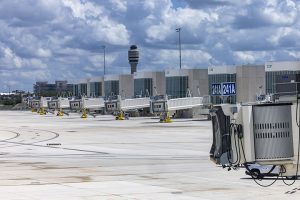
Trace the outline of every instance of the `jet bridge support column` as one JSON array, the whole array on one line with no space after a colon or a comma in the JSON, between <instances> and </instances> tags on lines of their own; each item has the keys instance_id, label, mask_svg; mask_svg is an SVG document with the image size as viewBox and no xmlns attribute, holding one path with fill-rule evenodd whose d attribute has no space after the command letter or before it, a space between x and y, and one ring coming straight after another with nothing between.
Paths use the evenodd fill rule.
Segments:
<instances>
[{"instance_id":1,"label":"jet bridge support column","mask_svg":"<svg viewBox=\"0 0 300 200\"><path fill-rule=\"evenodd\" d=\"M58 111L57 116L63 116L64 114L62 109L61 107Z\"/></svg>"},{"instance_id":2,"label":"jet bridge support column","mask_svg":"<svg viewBox=\"0 0 300 200\"><path fill-rule=\"evenodd\" d=\"M170 114L167 110L167 112L162 112L160 115L160 122L163 123L171 123L172 121L170 117Z\"/></svg>"},{"instance_id":3,"label":"jet bridge support column","mask_svg":"<svg viewBox=\"0 0 300 200\"><path fill-rule=\"evenodd\" d=\"M42 107L41 107L38 112L39 115L46 115L46 112L44 108Z\"/></svg>"},{"instance_id":4,"label":"jet bridge support column","mask_svg":"<svg viewBox=\"0 0 300 200\"><path fill-rule=\"evenodd\" d=\"M123 111L121 109L121 112L120 110L115 118L117 120L125 120L125 115Z\"/></svg>"},{"instance_id":5,"label":"jet bridge support column","mask_svg":"<svg viewBox=\"0 0 300 200\"><path fill-rule=\"evenodd\" d=\"M87 113L86 109L83 109L82 112L81 118L87 118Z\"/></svg>"},{"instance_id":6,"label":"jet bridge support column","mask_svg":"<svg viewBox=\"0 0 300 200\"><path fill-rule=\"evenodd\" d=\"M151 102L150 108L151 112L155 113L159 113L160 115L160 121L158 122L165 123L171 123L172 121L170 117L170 114L168 110L168 106L167 102L168 100L166 96L156 96ZM158 99L155 99L156 98Z\"/></svg>"},{"instance_id":7,"label":"jet bridge support column","mask_svg":"<svg viewBox=\"0 0 300 200\"><path fill-rule=\"evenodd\" d=\"M121 102L122 100L120 96L118 95L119 96L114 96L109 98L105 103L105 111L114 115L115 116L115 120L123 120L127 119L124 112L121 108Z\"/></svg>"}]
</instances>

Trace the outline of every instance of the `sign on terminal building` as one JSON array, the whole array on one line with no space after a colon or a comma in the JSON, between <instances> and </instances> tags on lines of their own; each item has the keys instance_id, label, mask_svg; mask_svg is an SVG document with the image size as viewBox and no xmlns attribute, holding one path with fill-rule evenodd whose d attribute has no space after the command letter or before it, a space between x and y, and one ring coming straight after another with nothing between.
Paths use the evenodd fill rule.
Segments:
<instances>
[{"instance_id":1,"label":"sign on terminal building","mask_svg":"<svg viewBox=\"0 0 300 200\"><path fill-rule=\"evenodd\" d=\"M222 83L216 83L212 84L212 92L211 94L215 96L229 96L236 95L236 83L234 82L226 82Z\"/></svg>"}]
</instances>

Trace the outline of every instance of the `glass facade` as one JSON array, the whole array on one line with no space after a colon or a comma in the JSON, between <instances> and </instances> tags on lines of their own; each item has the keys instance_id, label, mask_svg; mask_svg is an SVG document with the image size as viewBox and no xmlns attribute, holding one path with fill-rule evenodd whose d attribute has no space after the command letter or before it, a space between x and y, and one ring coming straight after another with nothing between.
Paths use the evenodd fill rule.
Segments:
<instances>
[{"instance_id":1,"label":"glass facade","mask_svg":"<svg viewBox=\"0 0 300 200\"><path fill-rule=\"evenodd\" d=\"M105 81L104 85L105 89L105 96L110 96L119 95L119 81L115 80L111 81Z\"/></svg>"},{"instance_id":2,"label":"glass facade","mask_svg":"<svg viewBox=\"0 0 300 200\"><path fill-rule=\"evenodd\" d=\"M213 104L228 103L236 104L236 96L213 96L212 93L212 84L219 84L225 82L236 82L236 74L212 74L208 76L209 86L209 95L212 97L211 100Z\"/></svg>"},{"instance_id":3,"label":"glass facade","mask_svg":"<svg viewBox=\"0 0 300 200\"><path fill-rule=\"evenodd\" d=\"M74 95L78 97L83 95L87 95L87 84L83 83L81 84L75 84L74 87Z\"/></svg>"},{"instance_id":4,"label":"glass facade","mask_svg":"<svg viewBox=\"0 0 300 200\"><path fill-rule=\"evenodd\" d=\"M276 81L276 76L281 75L296 74L300 74L300 71L275 71L271 72L266 72L266 94L269 94L276 93L275 85Z\"/></svg>"},{"instance_id":5,"label":"glass facade","mask_svg":"<svg viewBox=\"0 0 300 200\"><path fill-rule=\"evenodd\" d=\"M99 96L103 96L102 91L102 82L91 82L90 85L90 96L99 97Z\"/></svg>"},{"instance_id":6,"label":"glass facade","mask_svg":"<svg viewBox=\"0 0 300 200\"><path fill-rule=\"evenodd\" d=\"M74 87L74 95L78 97L79 95L80 97L79 93L80 93L79 89L79 85L77 84L75 84Z\"/></svg>"},{"instance_id":7,"label":"glass facade","mask_svg":"<svg viewBox=\"0 0 300 200\"><path fill-rule=\"evenodd\" d=\"M134 82L134 96L137 97L142 97L151 96L153 95L152 88L153 86L152 82L152 78L144 78L140 79L135 79Z\"/></svg>"},{"instance_id":8,"label":"glass facade","mask_svg":"<svg viewBox=\"0 0 300 200\"><path fill-rule=\"evenodd\" d=\"M189 88L188 81L188 76L178 76L174 77L166 77L166 94L170 96L170 98L179 98L186 97L187 95L187 89Z\"/></svg>"},{"instance_id":9,"label":"glass facade","mask_svg":"<svg viewBox=\"0 0 300 200\"><path fill-rule=\"evenodd\" d=\"M47 82L42 82L38 81L40 82L36 82L33 87L34 93L35 95L40 96L53 96L70 95L73 91L73 84L68 84L67 81L55 81L55 84L50 84L46 81Z\"/></svg>"},{"instance_id":10,"label":"glass facade","mask_svg":"<svg viewBox=\"0 0 300 200\"><path fill-rule=\"evenodd\" d=\"M80 96L83 95L87 95L87 84L85 83L81 83L83 84L79 84L80 89L79 92L80 90L79 94Z\"/></svg>"}]
</instances>

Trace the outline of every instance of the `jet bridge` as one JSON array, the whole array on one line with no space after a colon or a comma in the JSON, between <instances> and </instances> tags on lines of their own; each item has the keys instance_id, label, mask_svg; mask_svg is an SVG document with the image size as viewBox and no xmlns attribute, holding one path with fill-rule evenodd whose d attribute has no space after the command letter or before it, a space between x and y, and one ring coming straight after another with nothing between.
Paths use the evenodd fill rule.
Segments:
<instances>
[{"instance_id":1,"label":"jet bridge","mask_svg":"<svg viewBox=\"0 0 300 200\"><path fill-rule=\"evenodd\" d=\"M125 111L132 110L147 108L151 107L150 106L150 98L148 97L143 97L145 98L141 98L127 99L121 100L121 110Z\"/></svg>"},{"instance_id":2,"label":"jet bridge","mask_svg":"<svg viewBox=\"0 0 300 200\"><path fill-rule=\"evenodd\" d=\"M69 104L70 107L70 110L73 111L81 111L82 99L72 99L74 100L70 100L69 102L70 106Z\"/></svg>"},{"instance_id":3,"label":"jet bridge","mask_svg":"<svg viewBox=\"0 0 300 200\"><path fill-rule=\"evenodd\" d=\"M60 109L66 109L70 108L70 100L72 99L68 98L59 97L58 99L54 99L50 101L48 101L48 108L51 109L55 109L53 110Z\"/></svg>"},{"instance_id":4,"label":"jet bridge","mask_svg":"<svg viewBox=\"0 0 300 200\"><path fill-rule=\"evenodd\" d=\"M73 100L70 98L66 98L60 97L57 99L53 99L50 101L48 101L48 109L51 110L55 111L55 110L59 111L57 112L57 116L63 116L65 114L69 115L67 114L69 113L63 112L65 111L63 110L70 109L70 100ZM54 115L54 112L53 113Z\"/></svg>"},{"instance_id":5,"label":"jet bridge","mask_svg":"<svg viewBox=\"0 0 300 200\"><path fill-rule=\"evenodd\" d=\"M125 99L121 99L121 96L117 95L119 96L110 97L105 103L105 108L106 112L116 114L117 112L116 120L120 120L127 119L129 118L124 114L124 112L132 110L136 110L150 107L150 98L148 97L141 98Z\"/></svg>"},{"instance_id":6,"label":"jet bridge","mask_svg":"<svg viewBox=\"0 0 300 200\"><path fill-rule=\"evenodd\" d=\"M92 98L84 97L81 99L74 99L69 101L69 106L71 110L73 110L77 111L85 109L88 110L102 110L104 107L104 99L102 98Z\"/></svg>"},{"instance_id":7,"label":"jet bridge","mask_svg":"<svg viewBox=\"0 0 300 200\"><path fill-rule=\"evenodd\" d=\"M168 99L167 96L156 96L158 97L154 97L151 101L151 110L153 113L157 113L173 111L180 110L189 109L201 106L203 105L203 97L188 97L184 98Z\"/></svg>"},{"instance_id":8,"label":"jet bridge","mask_svg":"<svg viewBox=\"0 0 300 200\"><path fill-rule=\"evenodd\" d=\"M28 103L29 106L32 110L32 112L37 112L40 107L40 100L36 99L30 99Z\"/></svg>"},{"instance_id":9,"label":"jet bridge","mask_svg":"<svg viewBox=\"0 0 300 200\"><path fill-rule=\"evenodd\" d=\"M119 96L118 96L110 98L108 101L105 102L105 108L107 112L127 111L131 110L135 110L139 109L148 108L150 107L150 99L149 97L141 98L125 99L121 99L121 97Z\"/></svg>"},{"instance_id":10,"label":"jet bridge","mask_svg":"<svg viewBox=\"0 0 300 200\"><path fill-rule=\"evenodd\" d=\"M45 109L48 107L48 102L51 101L52 98L50 97L40 97L40 99L33 99L29 100L29 105L32 109L33 112L37 112L36 111L41 115L45 115L46 113Z\"/></svg>"},{"instance_id":11,"label":"jet bridge","mask_svg":"<svg viewBox=\"0 0 300 200\"><path fill-rule=\"evenodd\" d=\"M40 100L40 108L44 108L44 109L48 107L48 102L52 100L52 97L41 97Z\"/></svg>"},{"instance_id":12,"label":"jet bridge","mask_svg":"<svg viewBox=\"0 0 300 200\"><path fill-rule=\"evenodd\" d=\"M104 104L104 98L82 98L82 109L91 110L89 111L94 110L101 110L103 109L105 105Z\"/></svg>"},{"instance_id":13,"label":"jet bridge","mask_svg":"<svg viewBox=\"0 0 300 200\"><path fill-rule=\"evenodd\" d=\"M181 110L190 109L203 106L204 105L203 101L203 97L189 97L172 99L168 99L168 96L162 95L158 95L160 96L155 96L151 101L150 105L150 109L152 113L160 113L161 117L160 121L163 122L171 122L171 120L169 114L170 111L176 111Z\"/></svg>"},{"instance_id":14,"label":"jet bridge","mask_svg":"<svg viewBox=\"0 0 300 200\"><path fill-rule=\"evenodd\" d=\"M83 97L80 99L75 99L70 101L70 109L76 111L81 111L82 113L82 118L87 118L87 114L93 112L99 111L104 109L105 105L104 102L105 102L104 98L93 98ZM93 115L94 117L96 116L94 115Z\"/></svg>"}]
</instances>

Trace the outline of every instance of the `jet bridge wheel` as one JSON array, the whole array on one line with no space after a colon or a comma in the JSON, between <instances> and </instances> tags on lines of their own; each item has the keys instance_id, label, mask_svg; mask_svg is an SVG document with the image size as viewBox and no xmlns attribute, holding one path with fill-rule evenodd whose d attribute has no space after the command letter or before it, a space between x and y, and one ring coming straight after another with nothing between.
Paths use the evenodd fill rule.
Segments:
<instances>
[{"instance_id":1,"label":"jet bridge wheel","mask_svg":"<svg viewBox=\"0 0 300 200\"><path fill-rule=\"evenodd\" d=\"M289 180L293 180L297 179L296 176L286 176L286 179Z\"/></svg>"},{"instance_id":2,"label":"jet bridge wheel","mask_svg":"<svg viewBox=\"0 0 300 200\"><path fill-rule=\"evenodd\" d=\"M117 120L125 120L126 119L123 111L120 111L115 118Z\"/></svg>"},{"instance_id":3,"label":"jet bridge wheel","mask_svg":"<svg viewBox=\"0 0 300 200\"><path fill-rule=\"evenodd\" d=\"M65 114L61 111L58 111L57 116L63 116Z\"/></svg>"},{"instance_id":4,"label":"jet bridge wheel","mask_svg":"<svg viewBox=\"0 0 300 200\"><path fill-rule=\"evenodd\" d=\"M87 111L84 109L82 112L81 118L87 118Z\"/></svg>"},{"instance_id":5,"label":"jet bridge wheel","mask_svg":"<svg viewBox=\"0 0 300 200\"><path fill-rule=\"evenodd\" d=\"M260 170L256 169L252 169L250 172L253 178L258 179L262 179L263 177L263 176L260 172Z\"/></svg>"},{"instance_id":6,"label":"jet bridge wheel","mask_svg":"<svg viewBox=\"0 0 300 200\"><path fill-rule=\"evenodd\" d=\"M116 116L116 118L114 119L119 120L124 120L124 117Z\"/></svg>"},{"instance_id":7,"label":"jet bridge wheel","mask_svg":"<svg viewBox=\"0 0 300 200\"><path fill-rule=\"evenodd\" d=\"M166 113L162 113L160 116L160 122L163 123L171 123L172 121L170 117L170 116L169 112L164 112Z\"/></svg>"},{"instance_id":8,"label":"jet bridge wheel","mask_svg":"<svg viewBox=\"0 0 300 200\"><path fill-rule=\"evenodd\" d=\"M46 112L44 108L40 108L40 110L38 112L39 115L46 115Z\"/></svg>"}]
</instances>

